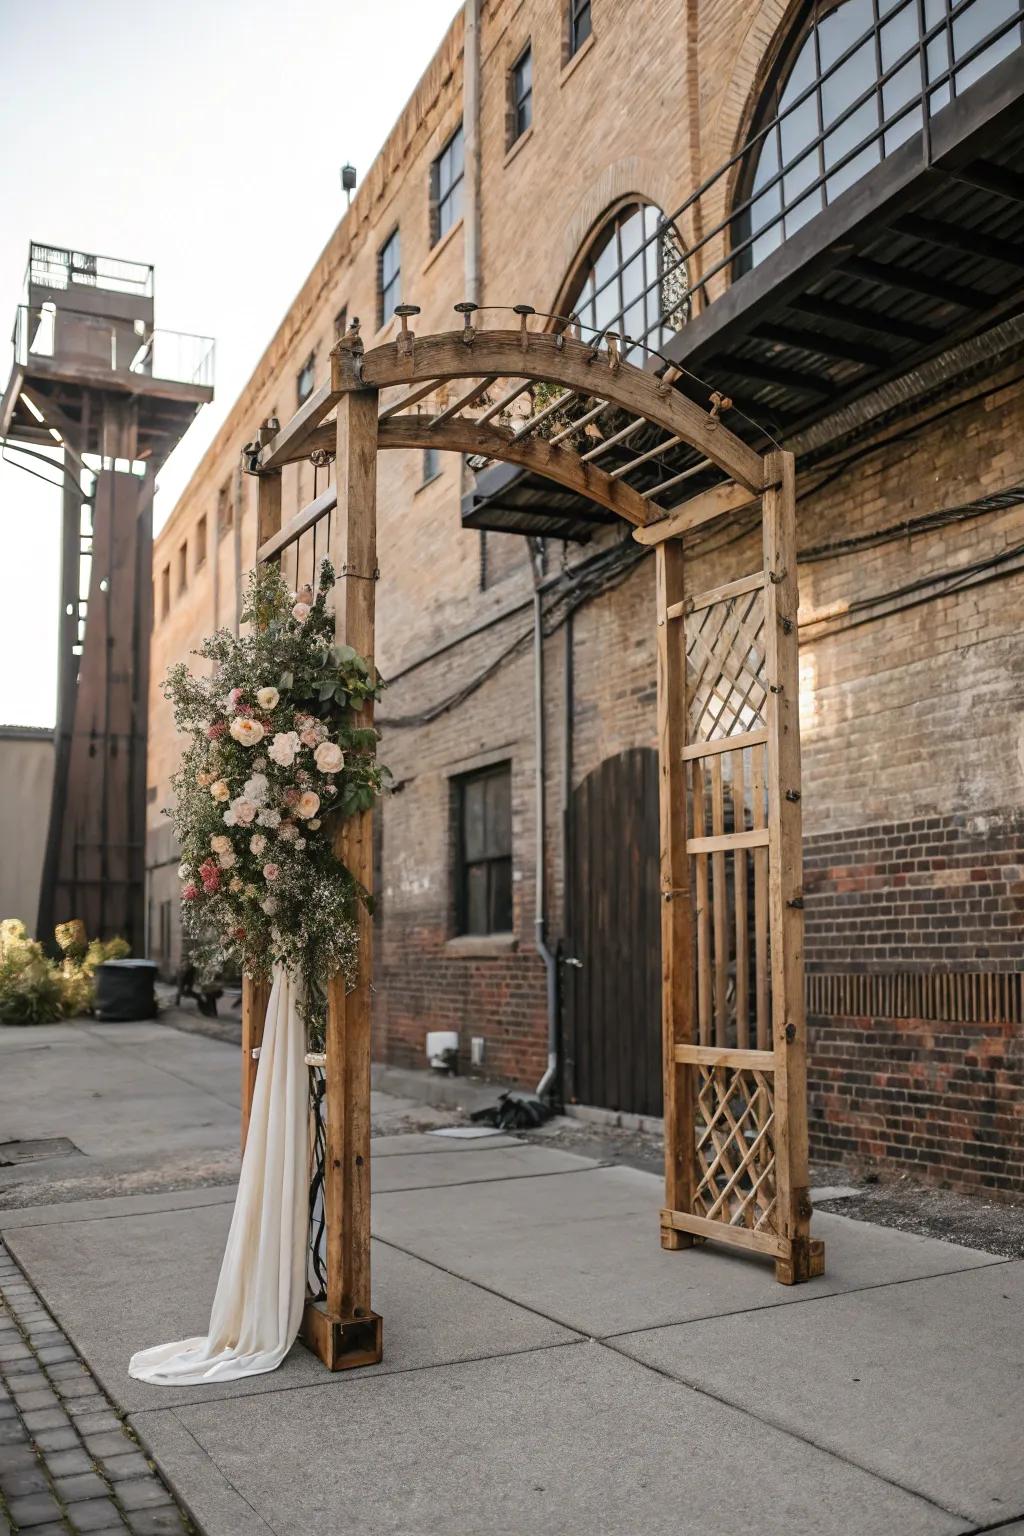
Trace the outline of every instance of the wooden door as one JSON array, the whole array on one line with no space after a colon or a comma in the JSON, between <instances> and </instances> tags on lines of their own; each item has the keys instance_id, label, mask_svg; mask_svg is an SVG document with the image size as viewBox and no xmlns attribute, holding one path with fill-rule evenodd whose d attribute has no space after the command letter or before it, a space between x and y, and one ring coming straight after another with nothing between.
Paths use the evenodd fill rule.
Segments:
<instances>
[{"instance_id":1,"label":"wooden door","mask_svg":"<svg viewBox=\"0 0 1024 1536\"><path fill-rule=\"evenodd\" d=\"M575 1102L646 1115L662 1115L663 1091L661 1052L658 761L655 750L637 747L607 759L580 784L572 796L567 831L567 963L563 965L567 1061L566 1092Z\"/></svg>"}]
</instances>

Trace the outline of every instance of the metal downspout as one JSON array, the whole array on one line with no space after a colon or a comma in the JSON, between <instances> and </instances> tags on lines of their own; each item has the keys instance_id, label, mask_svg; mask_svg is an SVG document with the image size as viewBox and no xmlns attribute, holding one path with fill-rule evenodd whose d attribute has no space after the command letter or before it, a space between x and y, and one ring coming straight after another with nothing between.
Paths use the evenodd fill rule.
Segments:
<instances>
[{"instance_id":1,"label":"metal downspout","mask_svg":"<svg viewBox=\"0 0 1024 1536\"><path fill-rule=\"evenodd\" d=\"M535 785L536 853L535 948L545 964L547 1011L547 1067L535 1091L541 1097L552 1090L558 1071L558 974L556 958L548 946L546 934L545 835L546 810L544 690L543 621L541 574L536 546L533 551L534 565L534 663Z\"/></svg>"},{"instance_id":2,"label":"metal downspout","mask_svg":"<svg viewBox=\"0 0 1024 1536\"><path fill-rule=\"evenodd\" d=\"M463 113L466 171L464 201L464 299L477 304L481 303L480 260L480 84L480 0L464 0L463 84L464 109Z\"/></svg>"}]
</instances>

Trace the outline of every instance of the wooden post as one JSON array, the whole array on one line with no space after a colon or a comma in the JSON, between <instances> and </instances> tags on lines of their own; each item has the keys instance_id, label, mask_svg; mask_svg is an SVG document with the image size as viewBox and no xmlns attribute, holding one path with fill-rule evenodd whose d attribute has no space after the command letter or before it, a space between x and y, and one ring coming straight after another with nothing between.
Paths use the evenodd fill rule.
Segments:
<instances>
[{"instance_id":1,"label":"wooden post","mask_svg":"<svg viewBox=\"0 0 1024 1536\"><path fill-rule=\"evenodd\" d=\"M657 699L659 774L665 1178L665 1202L668 1210L691 1212L694 1166L694 1099L691 1067L676 1061L676 1047L693 1041L693 982L691 948L690 874L686 843L686 794L683 749L686 742L685 639L683 608L684 562L681 539L671 539L656 545L657 647ZM689 1247L700 1240L661 1221L661 1247L672 1250Z\"/></svg>"},{"instance_id":2,"label":"wooden post","mask_svg":"<svg viewBox=\"0 0 1024 1536\"><path fill-rule=\"evenodd\" d=\"M242 995L241 1127L241 1147L244 1154L258 1064L258 1052L261 1046L270 994L270 981L256 981L243 974ZM280 530L282 515L282 479L280 471L270 471L260 475L257 490L257 516L256 549ZM234 521L237 538L240 519L240 506L236 506ZM219 542L220 530L218 526L213 532L215 548ZM260 441L270 433L265 424L260 433Z\"/></svg>"},{"instance_id":3,"label":"wooden post","mask_svg":"<svg viewBox=\"0 0 1024 1536\"><path fill-rule=\"evenodd\" d=\"M801 776L799 722L798 600L794 456L781 451L767 455L763 515L766 668L769 685L767 712L770 949L774 1069L777 1227L785 1248L776 1261L776 1279L785 1284L799 1283L824 1272L824 1244L809 1238L810 1216L806 1098L806 1037L803 954Z\"/></svg>"},{"instance_id":4,"label":"wooden post","mask_svg":"<svg viewBox=\"0 0 1024 1536\"><path fill-rule=\"evenodd\" d=\"M326 1035L326 1127L325 1192L327 1279L325 1301L307 1303L303 1323L303 1339L332 1370L375 1364L382 1356L382 1319L370 1309L370 1106L372 921L362 905L359 918L358 975L351 991L341 976L329 978ZM351 645L373 665L376 565L376 476L378 392L353 388L354 367L361 345L349 332L332 354L332 386L344 390L338 403L335 478L338 502L332 529L331 556L336 571L335 626L338 642ZM366 891L372 891L373 863L372 811L349 818L335 833L335 851ZM372 707L365 708L360 724L372 723Z\"/></svg>"}]
</instances>

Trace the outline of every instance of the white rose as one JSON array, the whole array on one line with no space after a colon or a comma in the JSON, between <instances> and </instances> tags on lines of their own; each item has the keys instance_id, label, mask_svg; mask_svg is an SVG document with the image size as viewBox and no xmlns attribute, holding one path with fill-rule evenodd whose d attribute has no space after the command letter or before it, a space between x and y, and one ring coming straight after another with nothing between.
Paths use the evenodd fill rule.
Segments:
<instances>
[{"instance_id":1,"label":"white rose","mask_svg":"<svg viewBox=\"0 0 1024 1536\"><path fill-rule=\"evenodd\" d=\"M300 797L295 807L295 814L304 820L314 817L320 806L320 800L318 795L311 791L305 791Z\"/></svg>"},{"instance_id":2,"label":"white rose","mask_svg":"<svg viewBox=\"0 0 1024 1536\"><path fill-rule=\"evenodd\" d=\"M236 824L244 826L250 825L257 815L257 805L243 797L237 797L231 804Z\"/></svg>"},{"instance_id":3,"label":"white rose","mask_svg":"<svg viewBox=\"0 0 1024 1536\"><path fill-rule=\"evenodd\" d=\"M268 789L268 779L261 773L255 773L245 784L242 791L244 798L260 807L265 801Z\"/></svg>"},{"instance_id":4,"label":"white rose","mask_svg":"<svg viewBox=\"0 0 1024 1536\"><path fill-rule=\"evenodd\" d=\"M266 687L256 691L256 701L260 709L268 713L277 707L280 697L278 690L272 687Z\"/></svg>"},{"instance_id":5,"label":"white rose","mask_svg":"<svg viewBox=\"0 0 1024 1536\"><path fill-rule=\"evenodd\" d=\"M257 856L261 855L265 850L267 843L266 837L258 833L252 836L249 843L250 851Z\"/></svg>"},{"instance_id":6,"label":"white rose","mask_svg":"<svg viewBox=\"0 0 1024 1536\"><path fill-rule=\"evenodd\" d=\"M308 821L308 830L313 831L319 830L322 823L319 818L313 818Z\"/></svg>"},{"instance_id":7,"label":"white rose","mask_svg":"<svg viewBox=\"0 0 1024 1536\"><path fill-rule=\"evenodd\" d=\"M238 716L230 723L230 734L236 741L245 746L254 746L262 740L265 734L263 725L257 720L244 716Z\"/></svg>"},{"instance_id":8,"label":"white rose","mask_svg":"<svg viewBox=\"0 0 1024 1536\"><path fill-rule=\"evenodd\" d=\"M228 784L224 779L219 779L210 785L209 790L212 797L215 801L225 801L230 799L230 789Z\"/></svg>"},{"instance_id":9,"label":"white rose","mask_svg":"<svg viewBox=\"0 0 1024 1536\"><path fill-rule=\"evenodd\" d=\"M225 825L230 826L236 825L236 820L234 810L229 807L229 809L223 813L223 818Z\"/></svg>"},{"instance_id":10,"label":"white rose","mask_svg":"<svg viewBox=\"0 0 1024 1536\"><path fill-rule=\"evenodd\" d=\"M291 610L292 616L298 623L303 623L308 619L310 611L310 605L304 602L297 602Z\"/></svg>"},{"instance_id":11,"label":"white rose","mask_svg":"<svg viewBox=\"0 0 1024 1536\"><path fill-rule=\"evenodd\" d=\"M276 733L268 749L268 754L273 762L282 767L290 767L293 763L300 744L297 733L293 731Z\"/></svg>"},{"instance_id":12,"label":"white rose","mask_svg":"<svg viewBox=\"0 0 1024 1536\"><path fill-rule=\"evenodd\" d=\"M317 746L314 753L314 762L319 771L325 773L334 773L340 771L344 765L344 755L340 747L336 742L324 741Z\"/></svg>"}]
</instances>

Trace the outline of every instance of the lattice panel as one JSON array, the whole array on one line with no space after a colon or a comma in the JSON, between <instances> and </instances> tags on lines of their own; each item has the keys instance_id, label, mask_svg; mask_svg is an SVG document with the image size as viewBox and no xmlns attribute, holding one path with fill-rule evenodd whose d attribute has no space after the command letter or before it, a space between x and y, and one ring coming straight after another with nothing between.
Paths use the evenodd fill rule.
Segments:
<instances>
[{"instance_id":1,"label":"lattice panel","mask_svg":"<svg viewBox=\"0 0 1024 1536\"><path fill-rule=\"evenodd\" d=\"M765 664L764 629L765 625L763 589L759 588L691 612L686 621L687 689L691 741L712 740L758 729L765 725L764 708L768 692Z\"/></svg>"},{"instance_id":2,"label":"lattice panel","mask_svg":"<svg viewBox=\"0 0 1024 1536\"><path fill-rule=\"evenodd\" d=\"M777 1234L777 1208L774 1095L771 1073L753 1069L703 1065L696 1068L696 1177L692 1211L707 1219L769 1235Z\"/></svg>"}]
</instances>

